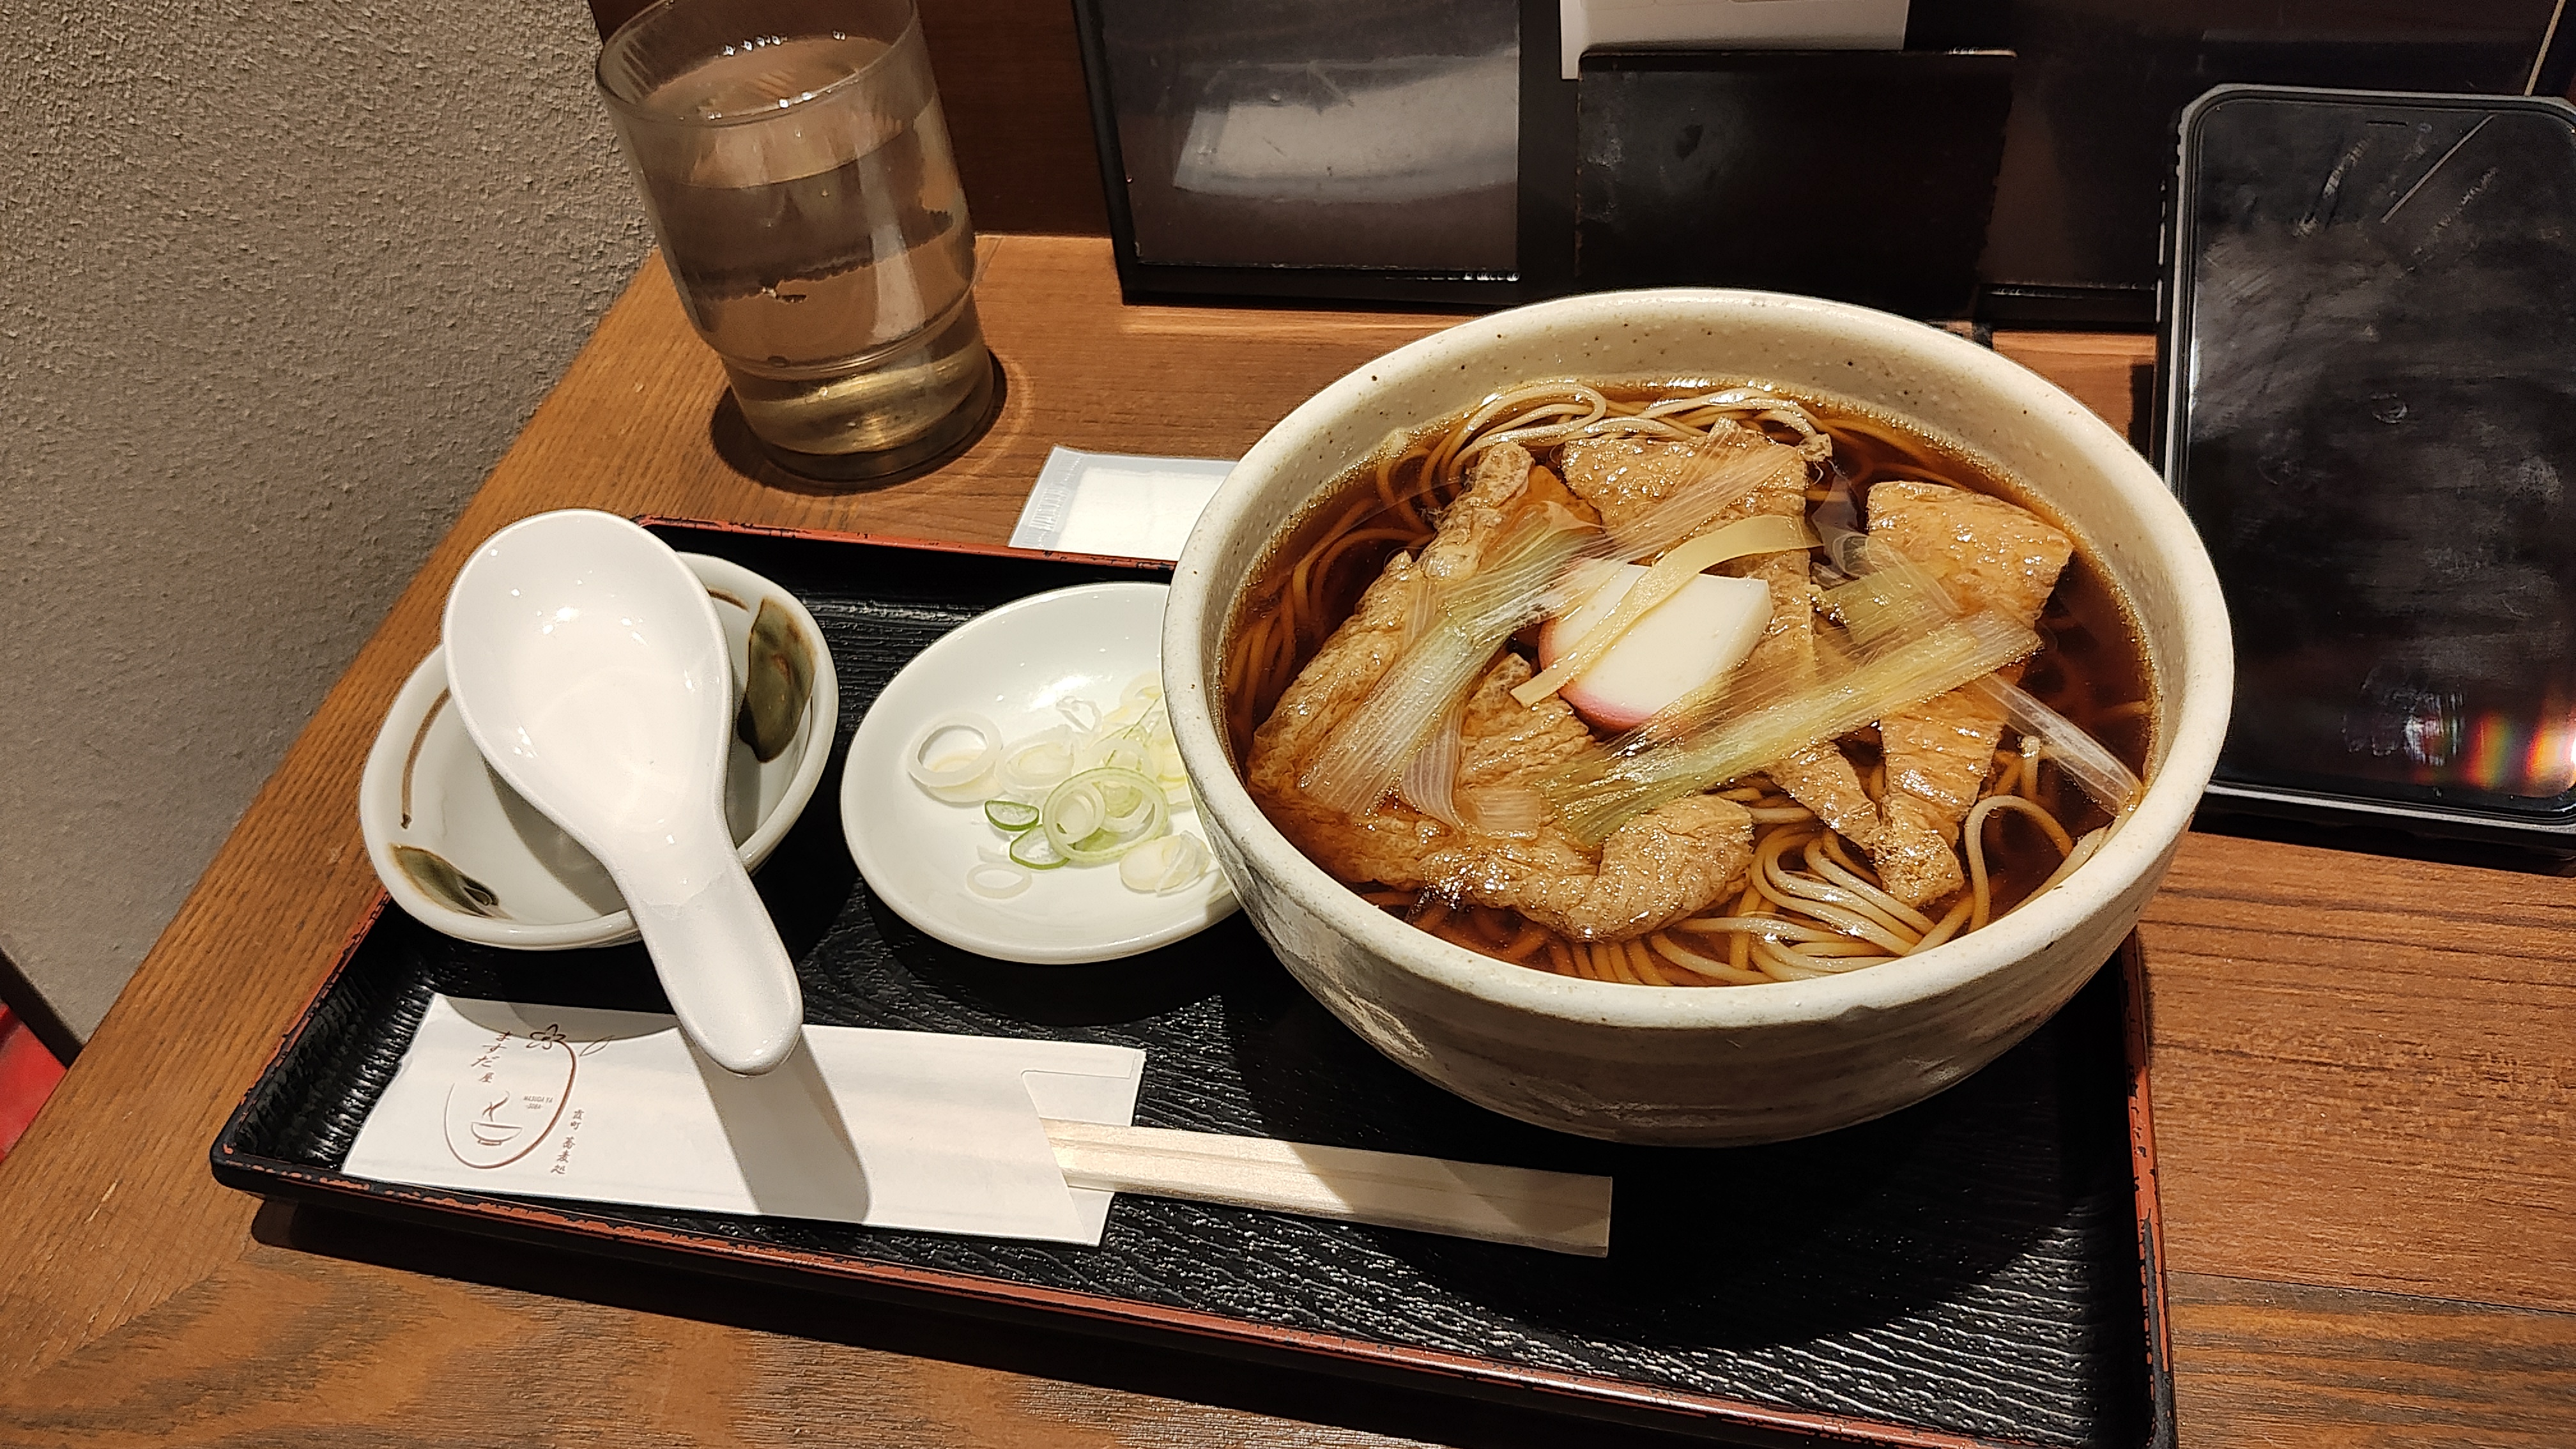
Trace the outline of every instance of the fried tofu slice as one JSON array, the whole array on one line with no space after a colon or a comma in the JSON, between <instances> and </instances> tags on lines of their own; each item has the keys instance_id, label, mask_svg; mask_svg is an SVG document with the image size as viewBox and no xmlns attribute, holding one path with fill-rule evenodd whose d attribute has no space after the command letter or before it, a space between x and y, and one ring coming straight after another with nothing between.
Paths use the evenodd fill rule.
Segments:
<instances>
[{"instance_id":1,"label":"fried tofu slice","mask_svg":"<svg viewBox=\"0 0 2576 1449\"><path fill-rule=\"evenodd\" d=\"M1708 526L1713 527L1762 513L1803 512L1807 469L1797 449L1771 440L1756 429L1725 422L1712 430L1702 463L1700 446L1672 439L1638 434L1609 434L1570 441L1559 452L1565 485L1597 510L1604 527L1615 533L1632 526L1713 466L1724 467L1742 490L1735 500L1712 513Z\"/></svg>"},{"instance_id":2,"label":"fried tofu slice","mask_svg":"<svg viewBox=\"0 0 2576 1449\"><path fill-rule=\"evenodd\" d=\"M1916 906L1958 890L1964 879L1955 854L1961 823L1983 788L2006 719L1999 708L1963 688L1879 722L1887 774L1884 841L1868 849L1889 892ZM1992 612L2026 626L2034 624L2073 552L2072 539L2027 510L1995 497L1928 482L1889 480L1874 485L1868 494L1869 534L1927 570L1968 613Z\"/></svg>"},{"instance_id":3,"label":"fried tofu slice","mask_svg":"<svg viewBox=\"0 0 2576 1449\"><path fill-rule=\"evenodd\" d=\"M1743 807L1712 795L1698 795L1670 802L1623 825L1593 852L1550 822L1523 837L1462 831L1425 855L1424 881L1463 903L1505 907L1580 940L1622 940L1645 934L1706 908L1742 878L1751 860L1752 820ZM1527 787L1580 754L1591 742L1589 733L1560 698L1522 707L1510 693L1533 675L1528 661L1507 652L1492 666L1469 697L1462 716L1461 790Z\"/></svg>"},{"instance_id":4,"label":"fried tofu slice","mask_svg":"<svg viewBox=\"0 0 2576 1449\"><path fill-rule=\"evenodd\" d=\"M2036 621L2074 549L2066 535L2027 510L2002 499L1946 485L1891 479L1871 486L1867 496L1869 535L1874 543L1885 542L1936 577L1967 613L1992 612L2026 625Z\"/></svg>"},{"instance_id":5,"label":"fried tofu slice","mask_svg":"<svg viewBox=\"0 0 2576 1449\"><path fill-rule=\"evenodd\" d=\"M1742 878L1751 856L1751 818L1739 805L1708 795L1676 801L1627 823L1596 852L1549 823L1509 835L1451 826L1392 801L1359 818L1317 806L1296 783L1339 724L1358 708L1403 651L1420 591L1431 586L1435 568L1454 568L1520 507L1544 501L1555 480L1509 444L1484 455L1471 490L1450 508L1420 560L1398 553L1285 692L1272 715L1256 732L1246 771L1250 791L1293 843L1336 877L1408 890L1435 889L1460 903L1508 908L1578 940L1619 940L1649 932L1708 906ZM1525 790L1591 745L1590 733L1559 698L1524 708L1510 694L1533 674L1527 660L1505 651L1487 669L1461 708L1459 792Z\"/></svg>"}]
</instances>

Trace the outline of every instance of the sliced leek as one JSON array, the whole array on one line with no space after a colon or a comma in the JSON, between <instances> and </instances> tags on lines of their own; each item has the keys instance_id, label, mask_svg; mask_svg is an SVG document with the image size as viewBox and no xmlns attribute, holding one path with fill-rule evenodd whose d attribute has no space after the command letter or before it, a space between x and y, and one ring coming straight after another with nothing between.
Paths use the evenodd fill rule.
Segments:
<instances>
[{"instance_id":1,"label":"sliced leek","mask_svg":"<svg viewBox=\"0 0 2576 1449\"><path fill-rule=\"evenodd\" d=\"M1396 786L1409 761L1461 699L1509 635L1545 612L1569 563L1599 532L1552 505L1500 537L1472 573L1453 582L1426 580L1416 601L1414 636L1363 701L1332 733L1298 782L1300 790L1321 805L1356 817L1370 812Z\"/></svg>"},{"instance_id":2,"label":"sliced leek","mask_svg":"<svg viewBox=\"0 0 2576 1449\"><path fill-rule=\"evenodd\" d=\"M1820 668L1814 681L1771 692L1748 708L1674 739L1644 733L1618 753L1590 755L1550 778L1544 786L1565 829L1582 841L1596 844L1636 815L1760 768L1817 742L1848 733L1883 716L1912 707L2036 651L2041 643L2034 632L1993 614L1980 614L1835 668Z\"/></svg>"},{"instance_id":3,"label":"sliced leek","mask_svg":"<svg viewBox=\"0 0 2576 1449\"><path fill-rule=\"evenodd\" d=\"M1008 853L1008 860L1032 871L1054 869L1067 864L1066 858L1057 851L1043 830L1031 829L1018 835L1012 840Z\"/></svg>"},{"instance_id":4,"label":"sliced leek","mask_svg":"<svg viewBox=\"0 0 2576 1449\"><path fill-rule=\"evenodd\" d=\"M983 797L1000 761L1000 732L988 718L969 712L952 712L931 722L914 740L904 756L907 772L916 783L936 798L952 803L971 803ZM955 739L960 735L973 738L973 746L961 748Z\"/></svg>"},{"instance_id":5,"label":"sliced leek","mask_svg":"<svg viewBox=\"0 0 2576 1449\"><path fill-rule=\"evenodd\" d=\"M1086 865L1109 863L1168 829L1169 807L1160 785L1133 770L1103 766L1077 774L1053 791L1042 808L1039 828L1048 842L1069 864Z\"/></svg>"},{"instance_id":6,"label":"sliced leek","mask_svg":"<svg viewBox=\"0 0 2576 1449\"><path fill-rule=\"evenodd\" d=\"M978 807L985 821L1007 839L1007 851L983 849L963 882L971 893L988 900L1009 900L1027 891L1036 872L1121 862L1142 846L1156 848L1122 879L1140 892L1169 894L1205 878L1211 865L1204 841L1172 834L1171 815L1195 805L1171 727L1159 676L1148 672L1125 683L1113 709L1077 695L1058 699L1054 709L1063 722L1008 742L989 718L969 713L946 714L915 737L906 770L925 790L944 801Z\"/></svg>"},{"instance_id":7,"label":"sliced leek","mask_svg":"<svg viewBox=\"0 0 2576 1449\"><path fill-rule=\"evenodd\" d=\"M998 798L985 802L983 812L988 822L1006 833L1017 833L1031 829L1039 823L1041 813L1038 807L1016 800Z\"/></svg>"},{"instance_id":8,"label":"sliced leek","mask_svg":"<svg viewBox=\"0 0 2576 1449\"><path fill-rule=\"evenodd\" d=\"M1208 849L1194 836L1174 834L1144 842L1125 854L1118 863L1121 881L1130 889L1145 894L1168 895L1193 885L1206 875L1210 861Z\"/></svg>"}]
</instances>

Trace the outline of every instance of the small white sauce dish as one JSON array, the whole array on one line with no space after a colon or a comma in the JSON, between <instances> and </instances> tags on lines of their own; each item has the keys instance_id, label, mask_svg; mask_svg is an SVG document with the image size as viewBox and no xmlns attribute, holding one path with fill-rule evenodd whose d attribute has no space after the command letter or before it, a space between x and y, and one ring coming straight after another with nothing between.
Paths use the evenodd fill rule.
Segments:
<instances>
[{"instance_id":1,"label":"small white sauce dish","mask_svg":"<svg viewBox=\"0 0 2576 1449\"><path fill-rule=\"evenodd\" d=\"M1233 914L1237 904L1223 874L1212 865L1198 882L1163 896L1130 890L1113 864L1037 871L1026 889L1005 900L972 893L967 880L984 851L1001 851L1011 843L973 803L944 803L913 782L906 758L932 723L961 711L981 715L1012 742L1064 723L1057 702L1078 697L1111 708L1132 679L1158 670L1165 585L1121 582L1078 586L1023 598L976 617L923 650L891 680L858 725L844 769L840 804L844 833L858 869L881 901L926 934L966 951L1026 964L1077 964L1123 958L1181 940ZM1206 839L1195 810L1173 811L1172 831Z\"/></svg>"},{"instance_id":2,"label":"small white sauce dish","mask_svg":"<svg viewBox=\"0 0 2576 1449\"><path fill-rule=\"evenodd\" d=\"M361 780L358 814L375 870L395 902L423 924L459 939L508 948L558 950L633 942L639 933L607 871L568 835L510 790L486 764L451 704L443 650L433 650L412 673L378 731ZM726 819L746 868L757 869L791 828L822 778L838 717L838 679L813 617L792 594L760 575L720 558L679 555L706 587L727 637L737 709L726 779ZM758 685L745 707L745 681Z\"/></svg>"}]
</instances>

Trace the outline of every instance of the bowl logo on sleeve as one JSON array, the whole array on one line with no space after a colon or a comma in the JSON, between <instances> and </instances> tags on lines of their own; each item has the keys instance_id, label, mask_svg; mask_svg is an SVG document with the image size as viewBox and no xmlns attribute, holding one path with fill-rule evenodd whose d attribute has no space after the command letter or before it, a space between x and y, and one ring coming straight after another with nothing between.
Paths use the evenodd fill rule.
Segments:
<instances>
[{"instance_id":1,"label":"bowl logo on sleeve","mask_svg":"<svg viewBox=\"0 0 2576 1449\"><path fill-rule=\"evenodd\" d=\"M566 1110L576 1070L576 1051L560 1032L549 1025L525 1036L501 1032L469 1062L447 1096L444 1133L452 1155L469 1167L494 1170L519 1161L543 1145Z\"/></svg>"}]
</instances>

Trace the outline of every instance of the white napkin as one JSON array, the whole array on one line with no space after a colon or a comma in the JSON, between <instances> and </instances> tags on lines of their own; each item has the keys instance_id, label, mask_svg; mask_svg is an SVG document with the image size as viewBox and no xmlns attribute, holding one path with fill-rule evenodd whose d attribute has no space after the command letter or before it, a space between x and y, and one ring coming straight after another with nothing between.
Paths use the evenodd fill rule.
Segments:
<instances>
[{"instance_id":1,"label":"white napkin","mask_svg":"<svg viewBox=\"0 0 2576 1449\"><path fill-rule=\"evenodd\" d=\"M1053 447L1023 509L1010 541L1013 547L1129 558L1176 560L1200 512L1234 465L1230 461L1091 453Z\"/></svg>"},{"instance_id":2,"label":"white napkin","mask_svg":"<svg viewBox=\"0 0 2576 1449\"><path fill-rule=\"evenodd\" d=\"M1131 1124L1145 1054L1117 1046L807 1025L802 1049L764 1077L737 1077L695 1055L669 1016L436 998L352 1149L345 1170L356 1176L428 1187L771 1216L1098 1245L1113 1194L1068 1186L1039 1119Z\"/></svg>"}]
</instances>

